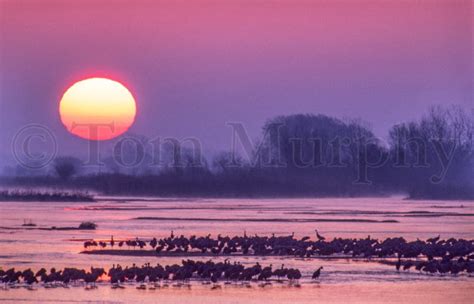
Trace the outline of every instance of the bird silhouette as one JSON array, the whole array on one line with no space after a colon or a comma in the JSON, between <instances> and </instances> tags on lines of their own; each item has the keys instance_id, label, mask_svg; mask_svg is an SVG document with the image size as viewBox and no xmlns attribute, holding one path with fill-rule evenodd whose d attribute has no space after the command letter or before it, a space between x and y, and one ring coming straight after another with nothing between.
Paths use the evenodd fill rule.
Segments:
<instances>
[{"instance_id":1,"label":"bird silhouette","mask_svg":"<svg viewBox=\"0 0 474 304\"><path fill-rule=\"evenodd\" d=\"M312 276L312 279L316 279L320 277L321 271L323 268L323 266L319 267L316 271L315 270Z\"/></svg>"},{"instance_id":2,"label":"bird silhouette","mask_svg":"<svg viewBox=\"0 0 474 304\"><path fill-rule=\"evenodd\" d=\"M319 234L317 229L315 230L316 234L316 235L319 241L324 241L325 239L325 237L324 237Z\"/></svg>"}]
</instances>

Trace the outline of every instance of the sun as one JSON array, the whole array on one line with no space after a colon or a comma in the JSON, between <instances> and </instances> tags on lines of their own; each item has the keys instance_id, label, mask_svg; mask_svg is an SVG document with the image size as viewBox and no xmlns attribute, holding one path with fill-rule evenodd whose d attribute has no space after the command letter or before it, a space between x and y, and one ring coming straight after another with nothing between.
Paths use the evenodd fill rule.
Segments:
<instances>
[{"instance_id":1,"label":"sun","mask_svg":"<svg viewBox=\"0 0 474 304\"><path fill-rule=\"evenodd\" d=\"M126 132L133 123L135 119L136 111L136 103L134 98L130 91L122 84L116 81L105 78L89 78L77 82L70 86L63 95L60 102L59 111L62 122L68 131L73 134L82 138L90 140L106 140L114 138Z\"/></svg>"}]
</instances>

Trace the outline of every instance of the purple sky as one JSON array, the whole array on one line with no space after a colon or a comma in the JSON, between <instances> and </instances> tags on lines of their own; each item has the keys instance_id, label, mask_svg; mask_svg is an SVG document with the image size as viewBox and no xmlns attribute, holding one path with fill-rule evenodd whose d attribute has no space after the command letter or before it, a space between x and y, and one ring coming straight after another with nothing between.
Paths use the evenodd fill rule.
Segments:
<instances>
[{"instance_id":1,"label":"purple sky","mask_svg":"<svg viewBox=\"0 0 474 304\"><path fill-rule=\"evenodd\" d=\"M265 120L276 115L296 113L320 113L343 117L359 117L371 123L376 135L385 136L389 127L395 123L419 117L431 104L459 104L469 108L473 107L472 67L473 55L472 32L472 1L466 1L226 1L164 2L148 1L20 1L0 1L0 45L1 155L8 157L12 137L18 129L29 123L40 123L51 129L57 136L61 154L86 150L87 142L69 134L62 125L58 113L58 105L62 94L69 84L86 76L111 76L121 81L131 89L137 100L138 109L136 121L129 132L149 136L199 137L207 151L229 149L231 133L225 122L242 122L253 137L257 136Z\"/></svg>"}]
</instances>

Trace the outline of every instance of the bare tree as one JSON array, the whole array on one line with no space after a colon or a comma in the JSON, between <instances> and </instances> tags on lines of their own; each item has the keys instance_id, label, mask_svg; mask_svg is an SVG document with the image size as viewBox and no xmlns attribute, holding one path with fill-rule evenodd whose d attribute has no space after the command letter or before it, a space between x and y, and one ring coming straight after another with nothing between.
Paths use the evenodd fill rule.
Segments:
<instances>
[{"instance_id":1,"label":"bare tree","mask_svg":"<svg viewBox=\"0 0 474 304\"><path fill-rule=\"evenodd\" d=\"M78 159L74 157L57 157L54 161L54 169L59 178L64 179L62 180L67 180L71 177L79 172L80 166L82 162Z\"/></svg>"}]
</instances>

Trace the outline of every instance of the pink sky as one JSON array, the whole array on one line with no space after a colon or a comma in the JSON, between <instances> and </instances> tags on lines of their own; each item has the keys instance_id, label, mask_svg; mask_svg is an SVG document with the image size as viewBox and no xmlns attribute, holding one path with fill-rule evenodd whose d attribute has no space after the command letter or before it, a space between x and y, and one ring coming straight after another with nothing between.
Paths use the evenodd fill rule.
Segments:
<instances>
[{"instance_id":1,"label":"pink sky","mask_svg":"<svg viewBox=\"0 0 474 304\"><path fill-rule=\"evenodd\" d=\"M252 135L257 136L265 119L276 115L294 113L320 113L344 117L359 117L371 122L377 135L384 136L390 126L397 122L418 117L432 104L459 104L472 108L472 1L152 1L1 1L0 37L2 145L7 144L16 130L26 123L36 122L48 125L68 146L81 147L82 142L69 136L59 120L57 108L60 96L69 84L86 75L111 76L126 83L137 98L138 107L137 120L130 132L151 136L198 136L210 150L229 147L229 130L225 123L229 121L242 121Z\"/></svg>"}]
</instances>

